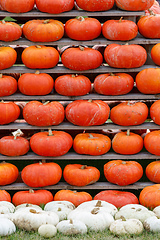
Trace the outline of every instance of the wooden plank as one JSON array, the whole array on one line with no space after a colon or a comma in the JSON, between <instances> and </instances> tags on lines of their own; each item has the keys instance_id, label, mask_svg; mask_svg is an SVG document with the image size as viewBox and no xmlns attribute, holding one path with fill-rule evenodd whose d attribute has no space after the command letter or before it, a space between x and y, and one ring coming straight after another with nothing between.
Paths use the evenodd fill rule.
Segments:
<instances>
[{"instance_id":1,"label":"wooden plank","mask_svg":"<svg viewBox=\"0 0 160 240\"><path fill-rule=\"evenodd\" d=\"M94 100L99 99L109 101L128 100L159 100L160 98L160 94L148 94L148 95L140 93L131 93L133 92L123 95L115 96L101 95L96 93L92 93L82 96L74 96L72 97L60 95L56 93L46 95L42 96L30 96L24 95L20 93L16 93L12 95L8 96L0 97L0 100L9 101L30 101L35 100L40 101L44 100L45 101L72 101L82 99L90 99Z\"/></svg>"},{"instance_id":2,"label":"wooden plank","mask_svg":"<svg viewBox=\"0 0 160 240\"><path fill-rule=\"evenodd\" d=\"M53 68L47 69L40 69L40 72L43 73L53 73L70 74L82 74L83 72L84 76L86 73L90 73L93 74L93 73L97 74L115 72L124 72L126 73L137 72L137 73L144 69L151 68L157 68L157 65L153 64L152 65L148 65L144 64L142 67L136 68L123 69L110 67L103 64L99 67L95 69L88 70L82 71L77 71L71 70L63 66L63 64L59 64ZM15 65L7 69L0 70L0 73L4 74L11 73L28 73L26 72L32 73L36 73L34 72L38 69L30 69L23 65Z\"/></svg>"},{"instance_id":3,"label":"wooden plank","mask_svg":"<svg viewBox=\"0 0 160 240\"><path fill-rule=\"evenodd\" d=\"M40 12L40 11L35 9L25 13L12 13L4 11L0 11L0 17L7 17L5 16L20 18L24 17L41 18L46 17L46 18L50 17L55 18L68 17L85 16L95 17L100 16L100 17L105 16L112 16L110 17L116 16L120 16L118 17L125 16L134 16L132 17L137 16L145 15L145 12L143 11L124 11L117 8L116 9L112 9L107 11L95 12L89 12L81 10L73 10L66 12L65 12L58 14L52 14Z\"/></svg>"},{"instance_id":4,"label":"wooden plank","mask_svg":"<svg viewBox=\"0 0 160 240\"><path fill-rule=\"evenodd\" d=\"M107 40L106 38L102 37L100 37L90 41L78 41L63 37L63 38L57 41L53 42L32 42L24 38L20 38L20 39L15 41L9 42L0 41L0 45L11 45L9 46L16 45L20 45L18 46L25 45L29 46L36 45L57 45L63 45L61 46L68 45L85 45L89 46L98 45L108 45L113 43L120 44L126 44L126 41L115 41ZM148 39L143 37L139 34L135 39L128 41L129 44L138 44L142 45L151 44L155 44L160 42L160 39Z\"/></svg>"},{"instance_id":5,"label":"wooden plank","mask_svg":"<svg viewBox=\"0 0 160 240\"><path fill-rule=\"evenodd\" d=\"M136 154L130 155L123 155L112 152L111 151L105 154L97 156L85 155L78 154L75 152L69 151L69 152L62 156L54 157L46 157L38 155L32 152L28 152L28 153L22 156L12 157L5 156L1 154L0 155L0 159L1 161L20 160L22 161L27 160L41 160L43 159L55 161L53 160L81 160L79 161L83 163L83 160L96 160L94 161L101 160L114 160L118 159L127 160L133 160L137 159L146 160L144 159L159 160L160 158L160 156L158 156L151 154L148 152L141 151L141 152Z\"/></svg>"},{"instance_id":6,"label":"wooden plank","mask_svg":"<svg viewBox=\"0 0 160 240\"><path fill-rule=\"evenodd\" d=\"M120 186L107 182L98 182L91 185L86 186L82 187L72 186L64 182L59 182L58 184L50 186L47 186L39 188L34 188L34 187L31 189L38 189L57 190L63 189L78 190L92 190L96 189L101 190L137 190L142 189L147 186L151 186L155 184L151 182L138 182L131 185L124 186ZM12 183L14 184L3 186L1 186L1 190L6 190L6 191L10 190L14 191L21 190L28 190L32 188L23 183Z\"/></svg>"},{"instance_id":7,"label":"wooden plank","mask_svg":"<svg viewBox=\"0 0 160 240\"><path fill-rule=\"evenodd\" d=\"M30 125L25 122L19 122L22 120L17 120L13 123L12 123L4 125L0 125L0 130L4 130L13 129L11 130L17 129L21 129L38 130L43 130L41 129L47 130L50 128L53 130L67 130L65 129L72 130L78 130L78 129L83 131L84 129L87 130L93 130L112 129L120 129L124 130L129 129L133 130L136 129L160 129L160 126L152 122L146 122L140 125L130 126L122 126L107 122L105 124L97 126L77 126L72 124L68 122L62 122L61 124L54 126L43 126L45 127L34 126Z\"/></svg>"}]
</instances>

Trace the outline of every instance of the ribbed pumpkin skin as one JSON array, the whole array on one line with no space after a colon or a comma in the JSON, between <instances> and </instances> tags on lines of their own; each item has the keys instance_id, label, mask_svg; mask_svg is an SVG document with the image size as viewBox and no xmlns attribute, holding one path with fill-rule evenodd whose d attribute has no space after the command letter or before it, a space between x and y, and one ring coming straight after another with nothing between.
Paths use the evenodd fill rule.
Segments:
<instances>
[{"instance_id":1,"label":"ribbed pumpkin skin","mask_svg":"<svg viewBox=\"0 0 160 240\"><path fill-rule=\"evenodd\" d=\"M122 102L111 109L110 115L110 119L114 122L113 123L124 126L129 126L142 124L147 119L148 115L148 108L146 104L141 102L130 103L128 102Z\"/></svg>"},{"instance_id":2,"label":"ribbed pumpkin skin","mask_svg":"<svg viewBox=\"0 0 160 240\"><path fill-rule=\"evenodd\" d=\"M127 132L119 132L113 137L112 142L112 147L115 152L121 154L126 154L124 155L131 154L135 154L141 151L143 147L143 139L140 135L130 132L128 136Z\"/></svg>"},{"instance_id":3,"label":"ribbed pumpkin skin","mask_svg":"<svg viewBox=\"0 0 160 240\"><path fill-rule=\"evenodd\" d=\"M13 13L23 13L31 11L33 9L35 2L35 0L1 0L1 1L0 5L3 10Z\"/></svg>"},{"instance_id":4,"label":"ribbed pumpkin skin","mask_svg":"<svg viewBox=\"0 0 160 240\"><path fill-rule=\"evenodd\" d=\"M54 86L54 81L52 77L48 74L44 73L25 73L20 76L18 80L18 87L21 93L27 95L45 95L49 94L52 90Z\"/></svg>"},{"instance_id":5,"label":"ribbed pumpkin skin","mask_svg":"<svg viewBox=\"0 0 160 240\"><path fill-rule=\"evenodd\" d=\"M19 173L18 168L13 164L5 162L1 162L0 165L0 185L7 185L12 183L15 182L18 177Z\"/></svg>"},{"instance_id":6,"label":"ribbed pumpkin skin","mask_svg":"<svg viewBox=\"0 0 160 240\"><path fill-rule=\"evenodd\" d=\"M21 54L22 61L26 67L33 69L39 69L50 68L55 67L59 60L59 54L57 50L53 47L45 46L42 45L38 46L30 46L23 50L22 55Z\"/></svg>"},{"instance_id":7,"label":"ribbed pumpkin skin","mask_svg":"<svg viewBox=\"0 0 160 240\"><path fill-rule=\"evenodd\" d=\"M95 155L101 155L106 153L110 150L111 146L111 141L109 137L105 135L96 133L80 133L82 134L77 134L75 138L74 137L73 146L74 150L79 154L84 154L97 156Z\"/></svg>"},{"instance_id":8,"label":"ribbed pumpkin skin","mask_svg":"<svg viewBox=\"0 0 160 240\"><path fill-rule=\"evenodd\" d=\"M140 193L139 198L139 200L140 204L150 209L152 209L160 205L160 184L153 184L155 185L145 187Z\"/></svg>"},{"instance_id":9,"label":"ribbed pumpkin skin","mask_svg":"<svg viewBox=\"0 0 160 240\"><path fill-rule=\"evenodd\" d=\"M147 38L152 38L150 39L156 38L160 38L160 33L159 29L160 25L160 15L151 15L147 16L144 16L140 18L137 24L138 26L139 31L141 35Z\"/></svg>"},{"instance_id":10,"label":"ribbed pumpkin skin","mask_svg":"<svg viewBox=\"0 0 160 240\"><path fill-rule=\"evenodd\" d=\"M14 22L10 22L0 21L0 40L3 41L8 42L12 41L17 40L21 37L22 33L22 29L18 24Z\"/></svg>"},{"instance_id":11,"label":"ribbed pumpkin skin","mask_svg":"<svg viewBox=\"0 0 160 240\"><path fill-rule=\"evenodd\" d=\"M66 96L79 96L86 95L91 89L91 82L88 77L81 75L76 75L66 74L68 75L63 75L56 78L55 83L55 89L58 94Z\"/></svg>"},{"instance_id":12,"label":"ribbed pumpkin skin","mask_svg":"<svg viewBox=\"0 0 160 240\"><path fill-rule=\"evenodd\" d=\"M138 0L128 0L130 1L122 0L115 0L116 6L121 9L123 10L132 11L140 11L149 9L154 3L154 0L142 0L144 1Z\"/></svg>"},{"instance_id":13,"label":"ribbed pumpkin skin","mask_svg":"<svg viewBox=\"0 0 160 240\"><path fill-rule=\"evenodd\" d=\"M160 100L157 100L151 105L150 110L150 115L152 120L158 125L160 125Z\"/></svg>"},{"instance_id":14,"label":"ribbed pumpkin skin","mask_svg":"<svg viewBox=\"0 0 160 240\"><path fill-rule=\"evenodd\" d=\"M66 165L63 171L63 176L65 181L69 184L75 186L85 186L91 184L92 184L98 181L100 177L100 171L95 167L78 164L69 164L67 165Z\"/></svg>"},{"instance_id":15,"label":"ribbed pumpkin skin","mask_svg":"<svg viewBox=\"0 0 160 240\"><path fill-rule=\"evenodd\" d=\"M69 11L74 7L74 0L53 0L55 1L51 0L35 0L36 5L39 10L39 11L44 12L50 13L52 14L56 14Z\"/></svg>"},{"instance_id":16,"label":"ribbed pumpkin skin","mask_svg":"<svg viewBox=\"0 0 160 240\"><path fill-rule=\"evenodd\" d=\"M97 50L87 47L76 47L74 48L72 47L67 49L62 53L61 58L61 60L64 66L72 70L81 71L93 69L100 67L103 61L103 57L101 53Z\"/></svg>"},{"instance_id":17,"label":"ribbed pumpkin skin","mask_svg":"<svg viewBox=\"0 0 160 240\"><path fill-rule=\"evenodd\" d=\"M108 104L101 100L92 100L91 102L87 100L75 100L67 105L65 112L67 120L75 125L84 126L102 125L103 124L106 122L109 116L109 113L110 109L108 105Z\"/></svg>"},{"instance_id":18,"label":"ribbed pumpkin skin","mask_svg":"<svg viewBox=\"0 0 160 240\"><path fill-rule=\"evenodd\" d=\"M151 50L151 57L153 61L156 65L160 66L160 56L159 58L160 54L160 43L158 43L154 45Z\"/></svg>"},{"instance_id":19,"label":"ribbed pumpkin skin","mask_svg":"<svg viewBox=\"0 0 160 240\"><path fill-rule=\"evenodd\" d=\"M99 11L105 11L109 10L113 7L114 3L114 0L101 0L99 1L95 0L76 0L77 5L81 8L86 11L92 11L90 12Z\"/></svg>"},{"instance_id":20,"label":"ribbed pumpkin skin","mask_svg":"<svg viewBox=\"0 0 160 240\"><path fill-rule=\"evenodd\" d=\"M134 79L129 74L123 73L114 73L116 74L104 73L106 74L101 74L97 76L94 80L94 82L93 86L95 91L100 94L107 95L121 95L129 93L133 88L134 84Z\"/></svg>"},{"instance_id":21,"label":"ribbed pumpkin skin","mask_svg":"<svg viewBox=\"0 0 160 240\"><path fill-rule=\"evenodd\" d=\"M138 33L138 28L136 24L133 21L121 19L119 20L108 20L105 22L104 23L102 27L102 33L104 37L110 40L128 41L136 37Z\"/></svg>"},{"instance_id":22,"label":"ribbed pumpkin skin","mask_svg":"<svg viewBox=\"0 0 160 240\"><path fill-rule=\"evenodd\" d=\"M101 31L101 24L96 18L92 18L90 17L84 18L80 16L80 17L72 19L69 19L65 24L65 32L69 38L76 40L91 40L96 38L100 35Z\"/></svg>"},{"instance_id":23,"label":"ribbed pumpkin skin","mask_svg":"<svg viewBox=\"0 0 160 240\"><path fill-rule=\"evenodd\" d=\"M27 123L31 125L40 126L46 126L59 125L64 119L64 108L62 104L57 101L54 101L44 104L38 101L31 101L27 103L23 109L23 116Z\"/></svg>"},{"instance_id":24,"label":"ribbed pumpkin skin","mask_svg":"<svg viewBox=\"0 0 160 240\"><path fill-rule=\"evenodd\" d=\"M95 195L94 200L100 200L108 202L112 204L118 208L119 208L128 204L138 204L139 202L137 197L133 193L129 192L114 190L104 190Z\"/></svg>"},{"instance_id":25,"label":"ribbed pumpkin skin","mask_svg":"<svg viewBox=\"0 0 160 240\"><path fill-rule=\"evenodd\" d=\"M9 96L13 94L17 91L17 83L16 79L10 76L4 75L1 76L0 74L0 97L7 96Z\"/></svg>"},{"instance_id":26,"label":"ribbed pumpkin skin","mask_svg":"<svg viewBox=\"0 0 160 240\"><path fill-rule=\"evenodd\" d=\"M16 62L17 56L17 52L11 47L0 47L0 70L6 69L11 67Z\"/></svg>"},{"instance_id":27,"label":"ribbed pumpkin skin","mask_svg":"<svg viewBox=\"0 0 160 240\"><path fill-rule=\"evenodd\" d=\"M0 139L0 153L7 156L20 156L26 154L28 152L30 147L29 142L26 138L17 136L15 140L14 137L15 136L5 136Z\"/></svg>"},{"instance_id":28,"label":"ribbed pumpkin skin","mask_svg":"<svg viewBox=\"0 0 160 240\"><path fill-rule=\"evenodd\" d=\"M147 68L149 69L144 69L137 74L135 80L136 82L136 86L138 90L142 93L147 94L159 94L160 92L160 69L158 68Z\"/></svg>"},{"instance_id":29,"label":"ribbed pumpkin skin","mask_svg":"<svg viewBox=\"0 0 160 240\"><path fill-rule=\"evenodd\" d=\"M72 202L76 207L82 203L87 201L91 201L92 200L92 196L88 193L83 191L82 192L78 192L70 190L59 190L54 196L54 201L63 201L63 200Z\"/></svg>"},{"instance_id":30,"label":"ribbed pumpkin skin","mask_svg":"<svg viewBox=\"0 0 160 240\"><path fill-rule=\"evenodd\" d=\"M6 201L11 202L11 195L9 194L10 193L5 190L0 190L0 201Z\"/></svg>"},{"instance_id":31,"label":"ribbed pumpkin skin","mask_svg":"<svg viewBox=\"0 0 160 240\"><path fill-rule=\"evenodd\" d=\"M136 44L127 45L111 44L105 48L104 55L105 60L109 65L110 66L116 68L134 68L141 67L146 62L147 58L147 53L145 49L141 46Z\"/></svg>"},{"instance_id":32,"label":"ribbed pumpkin skin","mask_svg":"<svg viewBox=\"0 0 160 240\"><path fill-rule=\"evenodd\" d=\"M31 190L31 189L28 191L19 191L14 194L12 198L12 203L16 206L17 206L24 203L40 205L45 204L49 202L53 201L53 196L51 192L47 190Z\"/></svg>"},{"instance_id":33,"label":"ribbed pumpkin skin","mask_svg":"<svg viewBox=\"0 0 160 240\"><path fill-rule=\"evenodd\" d=\"M154 161L150 163L149 163L146 168L145 172L148 179L153 182L156 183L158 183L159 185L160 181L160 161Z\"/></svg>"},{"instance_id":34,"label":"ribbed pumpkin skin","mask_svg":"<svg viewBox=\"0 0 160 240\"><path fill-rule=\"evenodd\" d=\"M31 41L34 42L51 42L60 40L63 37L64 33L64 27L63 23L57 20L49 19L45 20L41 20L37 19L38 20L31 20L27 22L23 25L23 33L25 37L26 38Z\"/></svg>"},{"instance_id":35,"label":"ribbed pumpkin skin","mask_svg":"<svg viewBox=\"0 0 160 240\"><path fill-rule=\"evenodd\" d=\"M27 185L31 187L43 187L56 184L60 181L62 174L62 170L60 166L56 163L52 162L38 162L40 163L36 163L28 165L22 169L21 175L23 182Z\"/></svg>"},{"instance_id":36,"label":"ribbed pumpkin skin","mask_svg":"<svg viewBox=\"0 0 160 240\"><path fill-rule=\"evenodd\" d=\"M18 105L13 102L0 102L0 125L8 124L15 121L19 116L20 114L20 109Z\"/></svg>"},{"instance_id":37,"label":"ribbed pumpkin skin","mask_svg":"<svg viewBox=\"0 0 160 240\"><path fill-rule=\"evenodd\" d=\"M160 132L159 130L155 130L155 131L150 132L145 135L144 140L144 146L148 152L150 152L152 154L160 156L160 144L159 146L160 138Z\"/></svg>"},{"instance_id":38,"label":"ribbed pumpkin skin","mask_svg":"<svg viewBox=\"0 0 160 240\"><path fill-rule=\"evenodd\" d=\"M52 157L56 156L60 156L65 154L69 151L72 146L73 141L72 137L68 133L61 131L52 131L52 135L48 135L50 134L47 132L41 132L33 134L30 140L30 144L32 151L39 155L44 156L52 156Z\"/></svg>"},{"instance_id":39,"label":"ribbed pumpkin skin","mask_svg":"<svg viewBox=\"0 0 160 240\"><path fill-rule=\"evenodd\" d=\"M116 184L120 186L124 186L135 183L136 182L142 177L143 173L143 169L141 165L138 162L134 161L112 160L114 161L112 161L107 162L104 166L104 174L107 180L108 181L114 184Z\"/></svg>"}]
</instances>

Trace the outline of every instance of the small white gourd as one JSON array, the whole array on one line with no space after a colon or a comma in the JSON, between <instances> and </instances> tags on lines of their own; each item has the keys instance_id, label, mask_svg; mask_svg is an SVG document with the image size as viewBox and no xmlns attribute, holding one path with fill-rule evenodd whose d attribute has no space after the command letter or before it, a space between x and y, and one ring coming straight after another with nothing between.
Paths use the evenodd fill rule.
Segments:
<instances>
[{"instance_id":1,"label":"small white gourd","mask_svg":"<svg viewBox=\"0 0 160 240\"><path fill-rule=\"evenodd\" d=\"M155 216L155 213L154 212L147 209L143 210L145 209L140 208L138 209L131 208L129 209L123 209L121 210L120 208L119 213L118 211L115 215L115 219L117 219L115 220L123 218L126 219L137 219L141 221L143 223L148 217Z\"/></svg>"},{"instance_id":2,"label":"small white gourd","mask_svg":"<svg viewBox=\"0 0 160 240\"><path fill-rule=\"evenodd\" d=\"M155 216L154 216L147 218L144 222L143 224L145 229L145 230L153 232L160 232L160 219L159 219Z\"/></svg>"},{"instance_id":3,"label":"small white gourd","mask_svg":"<svg viewBox=\"0 0 160 240\"><path fill-rule=\"evenodd\" d=\"M0 201L0 213L13 213L15 211L15 207L11 202L5 201ZM4 210L3 208L4 206Z\"/></svg>"},{"instance_id":4,"label":"small white gourd","mask_svg":"<svg viewBox=\"0 0 160 240\"><path fill-rule=\"evenodd\" d=\"M94 208L90 211L84 209L74 210L68 214L68 219L76 220L80 220L81 221L86 225L89 230L94 231L102 231L105 229L109 228L110 224L114 221L114 219L112 215L106 211L105 211L101 208Z\"/></svg>"},{"instance_id":5,"label":"small white gourd","mask_svg":"<svg viewBox=\"0 0 160 240\"><path fill-rule=\"evenodd\" d=\"M42 237L49 238L54 237L57 233L57 229L54 225L50 224L45 224L41 225L38 229L39 236L40 234Z\"/></svg>"},{"instance_id":6,"label":"small white gourd","mask_svg":"<svg viewBox=\"0 0 160 240\"><path fill-rule=\"evenodd\" d=\"M37 210L37 211L41 211L43 209L39 206L34 204L23 203L25 204L21 204L15 207L15 211L20 210L24 210L24 208L27 209L32 209L30 208Z\"/></svg>"},{"instance_id":7,"label":"small white gourd","mask_svg":"<svg viewBox=\"0 0 160 240\"><path fill-rule=\"evenodd\" d=\"M44 208L45 211L49 211L53 209L53 207L57 206L60 207L63 205L72 210L76 209L75 208L75 205L72 203L68 201L64 201L66 200L62 201L53 201L46 203L45 207Z\"/></svg>"},{"instance_id":8,"label":"small white gourd","mask_svg":"<svg viewBox=\"0 0 160 240\"><path fill-rule=\"evenodd\" d=\"M132 209L138 210L137 209L147 210L149 209L144 206L140 204L127 204L123 206L119 209L119 211L127 209L129 210Z\"/></svg>"},{"instance_id":9,"label":"small white gourd","mask_svg":"<svg viewBox=\"0 0 160 240\"><path fill-rule=\"evenodd\" d=\"M116 220L112 223L111 224L109 228L109 230L113 233L117 235L130 234L135 234L137 235L142 233L144 229L143 226L142 222L137 219L129 219L125 220L120 219Z\"/></svg>"},{"instance_id":10,"label":"small white gourd","mask_svg":"<svg viewBox=\"0 0 160 240\"><path fill-rule=\"evenodd\" d=\"M52 224L56 226L59 221L59 219L58 215L54 212L49 211L45 211L41 210L42 211L36 211L35 209L31 209L28 211L16 211L14 214L13 221L18 228L23 229L29 231L37 231L39 227L43 224Z\"/></svg>"},{"instance_id":11,"label":"small white gourd","mask_svg":"<svg viewBox=\"0 0 160 240\"><path fill-rule=\"evenodd\" d=\"M61 233L65 235L70 235L83 234L87 233L87 227L83 222L78 220L74 220L70 219L71 220L64 220L58 223L56 227L57 227L57 230Z\"/></svg>"},{"instance_id":12,"label":"small white gourd","mask_svg":"<svg viewBox=\"0 0 160 240\"><path fill-rule=\"evenodd\" d=\"M160 217L160 206L158 206L154 208L153 211L159 219Z\"/></svg>"},{"instance_id":13,"label":"small white gourd","mask_svg":"<svg viewBox=\"0 0 160 240\"><path fill-rule=\"evenodd\" d=\"M16 227L14 223L10 220L6 218L0 218L0 236L7 236L11 234L16 232Z\"/></svg>"}]
</instances>

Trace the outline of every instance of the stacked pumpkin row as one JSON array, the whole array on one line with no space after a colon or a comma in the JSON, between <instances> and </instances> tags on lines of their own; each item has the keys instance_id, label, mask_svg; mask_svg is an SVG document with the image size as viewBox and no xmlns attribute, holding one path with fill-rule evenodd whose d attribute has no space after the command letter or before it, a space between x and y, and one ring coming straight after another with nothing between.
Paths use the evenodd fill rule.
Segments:
<instances>
[{"instance_id":1,"label":"stacked pumpkin row","mask_svg":"<svg viewBox=\"0 0 160 240\"><path fill-rule=\"evenodd\" d=\"M19 13L27 12L31 11L34 7L38 9L39 11L54 14L63 13L61 12L71 11L74 7L74 5L80 9L93 12L96 11L107 11L113 8L113 7L115 3L118 8L125 10L132 11L140 11L149 9L154 4L154 0L150 0L141 2L142 1L137 1L136 4L130 2L128 5L125 0L103 0L99 3L95 0L89 0L86 5L86 0L65 0L67 1L61 0L52 1L48 0L45 1L41 0L30 0L26 1L16 0L11 1L9 0L2 0L0 8L3 10L10 12Z\"/></svg>"},{"instance_id":2,"label":"stacked pumpkin row","mask_svg":"<svg viewBox=\"0 0 160 240\"><path fill-rule=\"evenodd\" d=\"M149 68L141 70L135 77L135 83L133 77L127 73L106 73L98 75L94 78L93 83L89 78L84 75L80 74L66 74L59 76L54 80L49 74L45 73L40 73L38 70L34 73L27 73L23 74L18 78L18 82L13 76L5 75L0 74L0 97L9 96L15 93L20 91L22 94L30 96L43 96L51 93L55 90L59 95L68 96L81 96L86 95L90 93L97 93L103 95L109 96L113 96L124 95L136 90L144 94L160 94L160 68L156 68Z\"/></svg>"},{"instance_id":3,"label":"stacked pumpkin row","mask_svg":"<svg viewBox=\"0 0 160 240\"><path fill-rule=\"evenodd\" d=\"M71 39L81 41L87 41L95 39L102 33L103 37L109 40L116 41L128 41L133 39L137 36L138 32L145 38L156 39L160 38L159 24L160 26L160 16L151 14L150 16L144 16L140 18L137 24L130 20L124 20L122 17L118 20L108 20L103 23L101 23L98 19L90 17L85 17L79 16L79 17L67 20L65 24L58 20L51 19L41 20L31 20L27 22L21 26L14 22L8 22L4 20L0 21L0 41L11 42L17 40L21 37L24 37L32 42L52 42L60 40L63 37L68 37Z\"/></svg>"}]
</instances>

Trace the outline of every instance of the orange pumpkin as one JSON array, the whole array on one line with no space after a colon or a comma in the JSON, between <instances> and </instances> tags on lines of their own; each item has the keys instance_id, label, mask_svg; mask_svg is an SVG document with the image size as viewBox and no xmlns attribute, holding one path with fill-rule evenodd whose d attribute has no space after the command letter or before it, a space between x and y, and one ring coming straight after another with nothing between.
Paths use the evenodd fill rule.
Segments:
<instances>
[{"instance_id":1,"label":"orange pumpkin","mask_svg":"<svg viewBox=\"0 0 160 240\"><path fill-rule=\"evenodd\" d=\"M0 4L2 9L3 10L13 13L23 13L31 11L33 9L35 2L35 0L1 0Z\"/></svg>"},{"instance_id":2,"label":"orange pumpkin","mask_svg":"<svg viewBox=\"0 0 160 240\"><path fill-rule=\"evenodd\" d=\"M144 146L148 152L150 152L152 154L160 156L160 130L157 130L150 132L145 135L144 140Z\"/></svg>"},{"instance_id":3,"label":"orange pumpkin","mask_svg":"<svg viewBox=\"0 0 160 240\"><path fill-rule=\"evenodd\" d=\"M63 23L57 20L49 19L45 20L41 20L37 19L35 20L31 20L26 22L23 26L23 35L29 40L33 42L51 42L60 40L63 37L64 33L64 27Z\"/></svg>"},{"instance_id":4,"label":"orange pumpkin","mask_svg":"<svg viewBox=\"0 0 160 240\"><path fill-rule=\"evenodd\" d=\"M147 165L145 172L148 179L153 182L156 183L160 183L160 161L155 161L151 162L151 163Z\"/></svg>"},{"instance_id":5,"label":"orange pumpkin","mask_svg":"<svg viewBox=\"0 0 160 240\"><path fill-rule=\"evenodd\" d=\"M135 80L137 89L142 93L145 94L159 94L160 92L160 68L147 68L149 69L144 69L137 74Z\"/></svg>"},{"instance_id":6,"label":"orange pumpkin","mask_svg":"<svg viewBox=\"0 0 160 240\"><path fill-rule=\"evenodd\" d=\"M22 29L17 23L13 22L6 22L3 20L1 21L0 22L0 40L3 41L7 42L12 41L18 40L21 37L22 33Z\"/></svg>"},{"instance_id":7,"label":"orange pumpkin","mask_svg":"<svg viewBox=\"0 0 160 240\"><path fill-rule=\"evenodd\" d=\"M87 201L91 201L92 200L92 196L88 193L83 191L81 192L74 191L70 190L59 190L54 196L54 201L69 201L73 203L76 207L82 203Z\"/></svg>"},{"instance_id":8,"label":"orange pumpkin","mask_svg":"<svg viewBox=\"0 0 160 240\"><path fill-rule=\"evenodd\" d=\"M0 185L7 185L12 183L15 182L18 177L19 173L18 169L14 164L8 163L4 161L0 163Z\"/></svg>"},{"instance_id":9,"label":"orange pumpkin","mask_svg":"<svg viewBox=\"0 0 160 240\"><path fill-rule=\"evenodd\" d=\"M135 183L136 182L143 176L143 169L141 165L138 162L134 161L133 161L114 160L110 161L104 165L104 173L106 180L114 184L121 185L119 186L124 186Z\"/></svg>"},{"instance_id":10,"label":"orange pumpkin","mask_svg":"<svg viewBox=\"0 0 160 240\"><path fill-rule=\"evenodd\" d=\"M154 3L154 0L129 0L130 1L122 0L115 0L116 6L121 9L123 10L132 11L140 11L149 9Z\"/></svg>"},{"instance_id":11,"label":"orange pumpkin","mask_svg":"<svg viewBox=\"0 0 160 240\"><path fill-rule=\"evenodd\" d=\"M8 124L15 121L19 116L20 114L20 109L18 105L13 102L0 102L0 125Z\"/></svg>"},{"instance_id":12,"label":"orange pumpkin","mask_svg":"<svg viewBox=\"0 0 160 240\"><path fill-rule=\"evenodd\" d=\"M151 105L150 110L150 115L152 120L158 125L160 125L160 100L157 100Z\"/></svg>"},{"instance_id":13,"label":"orange pumpkin","mask_svg":"<svg viewBox=\"0 0 160 240\"><path fill-rule=\"evenodd\" d=\"M105 135L96 133L80 133L82 134L77 134L75 138L74 137L73 146L74 150L79 154L85 154L97 156L95 155L101 155L106 153L110 150L111 146L111 141L109 137Z\"/></svg>"},{"instance_id":14,"label":"orange pumpkin","mask_svg":"<svg viewBox=\"0 0 160 240\"><path fill-rule=\"evenodd\" d=\"M78 187L85 186L91 184L92 184L98 181L100 177L100 172L96 167L79 164L69 164L67 165L66 165L63 171L63 176L65 181L69 184L75 186L80 186Z\"/></svg>"},{"instance_id":15,"label":"orange pumpkin","mask_svg":"<svg viewBox=\"0 0 160 240\"><path fill-rule=\"evenodd\" d=\"M11 67L16 62L17 58L17 52L11 47L0 47L0 70L6 69Z\"/></svg>"},{"instance_id":16,"label":"orange pumpkin","mask_svg":"<svg viewBox=\"0 0 160 240\"><path fill-rule=\"evenodd\" d=\"M11 202L11 197L10 193L5 190L0 190L0 201L6 201Z\"/></svg>"},{"instance_id":17,"label":"orange pumpkin","mask_svg":"<svg viewBox=\"0 0 160 240\"><path fill-rule=\"evenodd\" d=\"M141 151L143 147L143 138L139 135L129 131L128 129L127 132L120 132L115 135L112 140L112 146L113 150L117 153L126 155L129 154L135 154Z\"/></svg>"},{"instance_id":18,"label":"orange pumpkin","mask_svg":"<svg viewBox=\"0 0 160 240\"><path fill-rule=\"evenodd\" d=\"M57 50L53 47L45 46L41 45L39 46L30 46L24 49L21 56L22 61L26 67L33 69L39 68L37 69L51 68L55 67L59 60L59 54Z\"/></svg>"},{"instance_id":19,"label":"orange pumpkin","mask_svg":"<svg viewBox=\"0 0 160 240\"><path fill-rule=\"evenodd\" d=\"M113 123L124 126L129 126L142 124L147 119L148 115L148 108L146 104L142 102L137 102L133 103L129 102L122 102L111 109L110 115L110 119L114 122Z\"/></svg>"},{"instance_id":20,"label":"orange pumpkin","mask_svg":"<svg viewBox=\"0 0 160 240\"><path fill-rule=\"evenodd\" d=\"M160 66L160 43L158 43L154 45L151 50L151 57L153 61L156 65Z\"/></svg>"},{"instance_id":21,"label":"orange pumpkin","mask_svg":"<svg viewBox=\"0 0 160 240\"><path fill-rule=\"evenodd\" d=\"M7 96L9 96L13 94L17 91L17 80L11 76L4 75L0 74L0 97Z\"/></svg>"},{"instance_id":22,"label":"orange pumpkin","mask_svg":"<svg viewBox=\"0 0 160 240\"><path fill-rule=\"evenodd\" d=\"M160 205L160 184L153 184L155 185L145 187L140 193L139 198L139 200L140 204L150 209L152 209Z\"/></svg>"}]
</instances>

